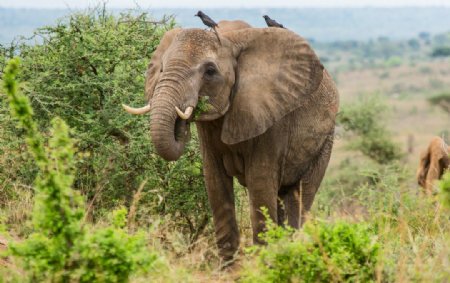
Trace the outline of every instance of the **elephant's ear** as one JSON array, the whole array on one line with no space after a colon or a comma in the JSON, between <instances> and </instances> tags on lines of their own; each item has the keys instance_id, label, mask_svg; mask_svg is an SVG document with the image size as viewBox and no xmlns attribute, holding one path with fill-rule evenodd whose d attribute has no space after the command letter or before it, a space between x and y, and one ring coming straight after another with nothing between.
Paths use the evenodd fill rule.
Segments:
<instances>
[{"instance_id":1,"label":"elephant's ear","mask_svg":"<svg viewBox=\"0 0 450 283\"><path fill-rule=\"evenodd\" d=\"M278 28L269 28L261 29L251 28L224 33L224 35L235 47L234 53L237 59L236 81L230 109L225 116L221 137L223 142L227 144L235 144L252 138L262 134L277 121L292 111L305 104L312 98L312 94L317 90L322 80L324 69L318 58L306 40L291 31Z\"/></svg>"},{"instance_id":2,"label":"elephant's ear","mask_svg":"<svg viewBox=\"0 0 450 283\"><path fill-rule=\"evenodd\" d=\"M176 35L183 29L179 28L175 28L166 32L162 38L157 48L154 52L152 56L151 60L148 66L146 74L145 89L145 96L148 101L153 97L154 90L156 85L159 80L161 70L162 58L164 54L171 44Z\"/></svg>"}]
</instances>

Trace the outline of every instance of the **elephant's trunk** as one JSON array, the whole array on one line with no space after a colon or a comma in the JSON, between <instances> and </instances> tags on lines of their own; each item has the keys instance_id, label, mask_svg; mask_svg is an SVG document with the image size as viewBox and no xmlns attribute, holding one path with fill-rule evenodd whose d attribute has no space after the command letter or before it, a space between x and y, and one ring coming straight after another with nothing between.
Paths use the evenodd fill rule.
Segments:
<instances>
[{"instance_id":1,"label":"elephant's trunk","mask_svg":"<svg viewBox=\"0 0 450 283\"><path fill-rule=\"evenodd\" d=\"M173 89L172 93L165 91L163 87L155 94L155 98L152 102L151 109L151 115L150 128L152 141L158 154L166 160L171 161L177 160L183 153L186 143L190 139L189 122L180 118L175 108L176 106L180 106L181 103L174 98Z\"/></svg>"}]
</instances>

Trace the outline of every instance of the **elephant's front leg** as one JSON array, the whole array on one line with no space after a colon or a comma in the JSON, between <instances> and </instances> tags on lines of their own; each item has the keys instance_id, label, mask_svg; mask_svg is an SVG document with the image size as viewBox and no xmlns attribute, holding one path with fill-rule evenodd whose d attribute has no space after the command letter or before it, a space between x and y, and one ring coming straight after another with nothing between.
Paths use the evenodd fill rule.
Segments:
<instances>
[{"instance_id":1,"label":"elephant's front leg","mask_svg":"<svg viewBox=\"0 0 450 283\"><path fill-rule=\"evenodd\" d=\"M259 234L265 231L265 222L266 218L262 212L262 208L266 208L270 217L274 223L278 222L277 214L278 214L277 208L278 199L279 181L277 171L272 168L260 169L255 168L249 170L246 179L249 194L250 210L253 235L253 242L256 244L265 244L259 237Z\"/></svg>"},{"instance_id":2,"label":"elephant's front leg","mask_svg":"<svg viewBox=\"0 0 450 283\"><path fill-rule=\"evenodd\" d=\"M210 206L212 211L215 230L216 240L219 250L219 255L226 261L231 260L239 247L239 233L235 213L235 206L233 186L233 182L232 177L226 175L222 160L210 155L204 156L204 172L206 185Z\"/></svg>"},{"instance_id":3,"label":"elephant's front leg","mask_svg":"<svg viewBox=\"0 0 450 283\"><path fill-rule=\"evenodd\" d=\"M239 246L239 232L236 220L234 195L233 186L233 178L227 174L224 165L222 158L223 154L220 147L220 133L216 129L221 128L214 124L205 124L197 123L197 127L203 161L205 182L214 223L216 240L221 258L227 261L232 259Z\"/></svg>"}]
</instances>

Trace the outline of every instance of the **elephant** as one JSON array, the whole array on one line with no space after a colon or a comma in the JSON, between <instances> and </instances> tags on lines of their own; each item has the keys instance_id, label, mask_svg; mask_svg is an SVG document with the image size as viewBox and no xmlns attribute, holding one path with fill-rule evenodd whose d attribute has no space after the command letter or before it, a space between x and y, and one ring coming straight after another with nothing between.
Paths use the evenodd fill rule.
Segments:
<instances>
[{"instance_id":1,"label":"elephant","mask_svg":"<svg viewBox=\"0 0 450 283\"><path fill-rule=\"evenodd\" d=\"M432 194L434 185L436 180L440 179L446 170L449 169L450 163L449 153L450 151L450 146L447 146L444 140L437 136L432 138L429 144L427 149L421 153L421 155L417 172L417 179L418 183L424 190L425 194Z\"/></svg>"},{"instance_id":2,"label":"elephant","mask_svg":"<svg viewBox=\"0 0 450 283\"><path fill-rule=\"evenodd\" d=\"M328 165L332 149L336 115L339 107L339 96L335 83L306 40L289 30L274 28L254 28L242 21L221 21L217 30L220 36L220 43L213 32L201 29L174 29L165 33L150 62L145 83L145 93L148 103L141 108L123 107L132 114L150 113L150 133L156 152L165 160L177 160L182 154L186 143L190 137L189 124L195 122L199 138L205 183L214 223L216 240L220 257L224 260L232 260L239 247L239 232L236 219L233 178L248 190L254 244L265 244L258 235L265 230L265 217L261 211L262 207L266 208L271 219L281 225L285 223L295 228L301 227L310 208ZM206 106L202 111L200 105Z\"/></svg>"}]
</instances>

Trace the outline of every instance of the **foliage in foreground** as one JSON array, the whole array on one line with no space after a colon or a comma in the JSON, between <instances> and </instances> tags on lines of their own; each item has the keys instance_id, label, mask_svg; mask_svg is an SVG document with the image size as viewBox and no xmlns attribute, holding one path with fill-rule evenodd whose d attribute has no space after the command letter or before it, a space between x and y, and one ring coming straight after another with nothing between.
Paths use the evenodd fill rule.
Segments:
<instances>
[{"instance_id":1,"label":"foliage in foreground","mask_svg":"<svg viewBox=\"0 0 450 283\"><path fill-rule=\"evenodd\" d=\"M440 188L439 194L442 202L445 207L450 208L450 172L448 172L444 174L440 182L439 183L439 190Z\"/></svg>"},{"instance_id":2,"label":"foliage in foreground","mask_svg":"<svg viewBox=\"0 0 450 283\"><path fill-rule=\"evenodd\" d=\"M124 230L126 209L115 211L114 226L91 230L82 222L85 216L83 209L84 202L79 193L71 189L74 178L74 154L73 143L69 135L69 129L63 120L56 118L52 120L51 136L48 147L44 147L44 142L33 119L33 112L26 97L17 92L17 84L15 80L19 69L19 59L12 59L6 68L4 75L4 86L10 102L11 112L25 132L28 149L33 156L39 170L35 183L35 200L33 218L34 231L25 241L11 245L11 254L22 259L30 281L34 282L38 281L63 282L75 281L80 282L126 282L132 274L138 271L145 271L152 267L158 258L156 254L150 252L146 249L145 242L141 235L128 235Z\"/></svg>"},{"instance_id":3,"label":"foliage in foreground","mask_svg":"<svg viewBox=\"0 0 450 283\"><path fill-rule=\"evenodd\" d=\"M382 115L386 113L386 106L381 102L379 97L373 95L371 96L362 96L358 102L350 105L344 105L338 117L338 124L342 125L347 130L355 134L357 138L351 143L351 148L359 151L380 164L385 164L400 159L402 155L399 146L392 141L391 135L382 123L383 120Z\"/></svg>"},{"instance_id":4,"label":"foliage in foreground","mask_svg":"<svg viewBox=\"0 0 450 283\"><path fill-rule=\"evenodd\" d=\"M361 156L358 161L354 159L345 160L340 167L331 169L327 178L320 188L313 210L314 216L333 220L342 218L365 222L376 228L378 240L382 248L380 252L380 264L377 270L377 278L384 282L444 282L450 275L449 257L450 253L450 223L447 211L437 204L435 197L423 197L417 184L413 183L414 173L400 161L387 165L381 165L374 162L367 162L367 158Z\"/></svg>"},{"instance_id":5,"label":"foliage in foreground","mask_svg":"<svg viewBox=\"0 0 450 283\"><path fill-rule=\"evenodd\" d=\"M307 224L302 231L292 234L292 230L282 228L269 221L268 230L263 237L269 245L260 249L254 264L247 267L242 282L366 282L375 281L379 252L379 247L374 232L366 223L350 223L339 221L334 223L316 222Z\"/></svg>"},{"instance_id":6,"label":"foliage in foreground","mask_svg":"<svg viewBox=\"0 0 450 283\"><path fill-rule=\"evenodd\" d=\"M197 138L195 134L183 157L177 162L167 163L155 153L151 143L148 127L148 115L134 116L123 111L120 104L140 105L144 103L144 75L151 57L163 34L175 25L171 19L165 18L160 22L154 21L147 13L126 12L116 15L101 8L85 12L76 12L58 21L55 25L42 27L35 31L36 44L30 46L24 41L15 52L22 58L21 78L24 93L29 99L36 114L35 121L41 129L47 129L53 117L59 116L70 126L76 139L76 145L79 158L75 163L74 187L87 197L89 203L88 219L96 220L118 205L130 206L134 195L139 186L145 182L137 213L137 221L148 221L142 216L153 215L169 215L190 239L194 240L203 230L210 218L202 175L202 167ZM5 199L19 198L16 187L30 187L38 170L25 151L23 142L16 138L24 133L15 127L0 96L0 169L0 178L6 190L0 191L0 206ZM0 54L5 58L11 55L6 46Z\"/></svg>"}]
</instances>

